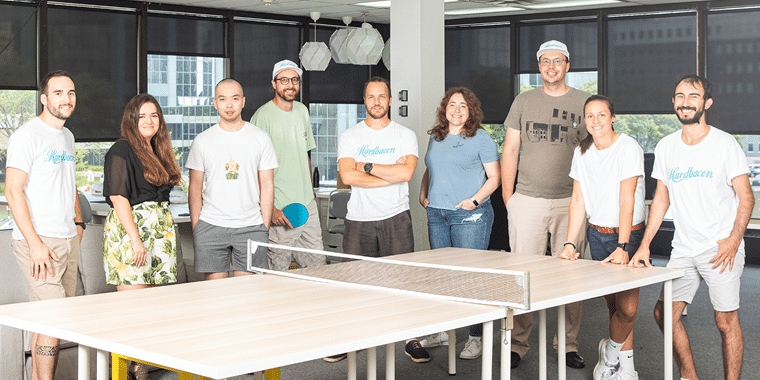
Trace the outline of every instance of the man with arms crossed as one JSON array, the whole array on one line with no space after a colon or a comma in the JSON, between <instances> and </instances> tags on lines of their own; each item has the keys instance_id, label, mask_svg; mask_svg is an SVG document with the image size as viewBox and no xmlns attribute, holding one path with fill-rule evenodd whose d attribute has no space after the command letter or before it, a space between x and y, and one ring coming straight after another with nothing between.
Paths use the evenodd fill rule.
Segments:
<instances>
[{"instance_id":1,"label":"man with arms crossed","mask_svg":"<svg viewBox=\"0 0 760 380\"><path fill-rule=\"evenodd\" d=\"M227 277L231 266L234 276L250 275L247 266L247 239L267 243L274 195L273 172L277 162L271 141L266 133L242 119L241 114L245 101L242 88L238 82L232 79L225 79L216 84L214 105L220 116L220 122L198 135L193 142L186 165L190 172L189 205L194 238L194 264L196 272L205 272L207 281ZM266 248L259 247L253 258L253 266L267 268ZM206 180L204 190L204 175Z\"/></svg>"},{"instance_id":2,"label":"man with arms crossed","mask_svg":"<svg viewBox=\"0 0 760 380\"><path fill-rule=\"evenodd\" d=\"M274 173L275 196L272 214L272 225L269 231L269 241L275 244L319 250L323 249L320 220L310 175L311 163L308 152L316 147L311 127L308 108L294 99L299 95L301 70L293 61L283 60L274 65L271 83L275 93L274 99L260 107L252 117L251 123L265 131L272 140L279 164ZM283 271L288 269L292 260L302 267L326 264L326 256L309 253L270 248L268 253L270 269ZM299 203L307 207L309 215L305 225L294 228L283 212L283 208L292 203Z\"/></svg>"},{"instance_id":3,"label":"man with arms crossed","mask_svg":"<svg viewBox=\"0 0 760 380\"><path fill-rule=\"evenodd\" d=\"M675 229L671 255L667 267L683 269L686 276L673 280L673 348L681 379L697 380L697 375L687 333L680 317L686 305L692 301L702 279L706 281L715 314L715 321L721 335L725 379L740 379L743 354L743 338L738 316L741 277L745 260L745 248L743 236L754 206L754 197L749 181L747 159L738 143L732 135L706 124L705 112L712 105L711 86L707 80L696 75L687 75L677 80L673 100L675 113L684 128L664 138L657 144L652 177L658 180L647 226L641 245L629 265L635 267L649 266L649 245L658 230L667 210L671 209ZM654 314L658 325L663 329L663 301L661 296L655 307Z\"/></svg>"},{"instance_id":4,"label":"man with arms crossed","mask_svg":"<svg viewBox=\"0 0 760 380\"><path fill-rule=\"evenodd\" d=\"M76 103L75 85L69 74L63 71L55 71L45 76L40 83L40 100L44 109L38 117L26 123L11 135L8 145L5 194L15 222L12 234L12 250L27 281L30 301L54 299L75 296L79 247L84 229L76 190L74 136L64 125L74 110ZM32 380L53 379L58 359L59 339L35 333L32 337Z\"/></svg>"},{"instance_id":5,"label":"man with arms crossed","mask_svg":"<svg viewBox=\"0 0 760 380\"><path fill-rule=\"evenodd\" d=\"M389 119L391 99L389 82L383 78L373 77L364 85L364 101L368 116L365 120L348 129L340 136L338 144L338 166L343 183L353 188L347 207L343 244L344 252L350 254L378 257L413 252L414 245L411 214L409 208L409 194L408 183L413 176L418 160L418 146L416 134L411 130ZM431 360L429 355L416 339L407 343L405 352L416 362L425 362Z\"/></svg>"},{"instance_id":6,"label":"man with arms crossed","mask_svg":"<svg viewBox=\"0 0 760 380\"><path fill-rule=\"evenodd\" d=\"M505 122L507 128L502 159L502 185L503 197L507 210L511 252L526 254L545 255L547 248L547 236L551 237L550 246L553 257L561 253L564 244L574 244L579 252L585 252L585 233L580 233L577 242L565 242L567 233L569 204L572 193L573 181L569 176L574 148L587 134L583 120L584 104L589 94L570 87L565 83L565 76L569 69L569 53L564 43L552 40L541 45L537 53L538 65L544 86L519 95L513 103ZM577 337L581 320L582 306L580 302L566 304L566 364L573 368L584 368L584 360L578 353ZM512 344L511 364L514 369L529 349L528 338L532 328L533 320L532 313L514 317L514 328L512 332ZM515 179L519 160L518 182L515 189ZM555 335L553 348L557 349L557 339Z\"/></svg>"}]
</instances>

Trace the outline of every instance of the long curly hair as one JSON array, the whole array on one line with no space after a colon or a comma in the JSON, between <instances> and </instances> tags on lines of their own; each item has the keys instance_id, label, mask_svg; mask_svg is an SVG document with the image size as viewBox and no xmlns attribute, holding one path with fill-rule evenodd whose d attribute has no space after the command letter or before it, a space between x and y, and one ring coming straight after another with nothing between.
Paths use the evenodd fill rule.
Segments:
<instances>
[{"instance_id":1,"label":"long curly hair","mask_svg":"<svg viewBox=\"0 0 760 380\"><path fill-rule=\"evenodd\" d=\"M121 138L127 141L138 157L144 168L144 176L147 181L155 186L168 185L174 186L181 182L181 172L171 145L171 138L160 106L155 98L148 94L139 94L132 98L125 109L121 125ZM149 146L141 135L138 128L140 109L145 103L151 103L155 105L159 119L159 129L151 139Z\"/></svg>"},{"instance_id":2,"label":"long curly hair","mask_svg":"<svg viewBox=\"0 0 760 380\"><path fill-rule=\"evenodd\" d=\"M437 120L436 124L432 129L428 131L428 135L434 135L435 141L441 141L445 139L449 132L449 123L446 117L446 110L451 97L455 94L461 94L467 104L469 114L468 118L463 128L466 137L473 137L479 128L482 129L481 123L483 118L483 113L480 107L480 102L472 91L464 87L454 87L447 90L436 112Z\"/></svg>"}]
</instances>

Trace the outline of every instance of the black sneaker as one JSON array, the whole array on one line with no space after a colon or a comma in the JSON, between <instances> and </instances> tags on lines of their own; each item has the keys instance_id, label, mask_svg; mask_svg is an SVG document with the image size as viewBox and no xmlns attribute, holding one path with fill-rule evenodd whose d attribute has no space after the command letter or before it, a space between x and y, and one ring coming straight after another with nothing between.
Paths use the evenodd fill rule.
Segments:
<instances>
[{"instance_id":1,"label":"black sneaker","mask_svg":"<svg viewBox=\"0 0 760 380\"><path fill-rule=\"evenodd\" d=\"M414 362L418 363L422 363L427 362L431 360L429 353L421 346L419 340L411 340L406 344L405 349L405 354L411 358Z\"/></svg>"},{"instance_id":2,"label":"black sneaker","mask_svg":"<svg viewBox=\"0 0 760 380\"><path fill-rule=\"evenodd\" d=\"M347 357L347 353L343 353L341 354L334 355L332 356L324 357L323 360L324 360L331 363L338 362L346 358Z\"/></svg>"}]
</instances>

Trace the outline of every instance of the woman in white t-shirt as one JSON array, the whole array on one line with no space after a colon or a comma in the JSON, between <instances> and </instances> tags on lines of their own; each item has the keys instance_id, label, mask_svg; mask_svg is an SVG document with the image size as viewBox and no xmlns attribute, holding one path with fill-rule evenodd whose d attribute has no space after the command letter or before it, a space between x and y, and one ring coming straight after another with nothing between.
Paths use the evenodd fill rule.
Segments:
<instances>
[{"instance_id":1,"label":"woman in white t-shirt","mask_svg":"<svg viewBox=\"0 0 760 380\"><path fill-rule=\"evenodd\" d=\"M587 100L584 109L584 117L589 134L575 150L570 173L574 183L570 206L567 241L560 257L569 260L576 260L580 255L573 243L576 239L587 215L589 224L587 235L592 258L604 263L627 264L640 245L644 230L645 209L644 200L644 166L643 151L636 141L629 136L615 132L612 125L615 120L614 105L606 96L594 95ZM605 296L610 314L609 338L602 339L599 344L599 360L593 372L593 379L639 379L633 365L632 334L638 305L639 289L632 289Z\"/></svg>"}]
</instances>

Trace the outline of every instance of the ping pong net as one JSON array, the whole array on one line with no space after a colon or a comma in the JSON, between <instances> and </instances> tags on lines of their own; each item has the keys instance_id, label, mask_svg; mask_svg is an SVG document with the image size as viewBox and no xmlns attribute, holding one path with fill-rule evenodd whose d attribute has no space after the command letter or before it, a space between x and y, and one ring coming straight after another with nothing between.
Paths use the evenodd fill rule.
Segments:
<instances>
[{"instance_id":1,"label":"ping pong net","mask_svg":"<svg viewBox=\"0 0 760 380\"><path fill-rule=\"evenodd\" d=\"M361 256L348 254L285 246L248 240L248 271L272 274L308 280L340 284L350 286L388 290L402 293L433 296L456 301L500 306L509 308L530 309L529 272L441 265ZM253 255L259 247L268 247L277 249L290 250L351 260L339 263L285 271L278 271L253 266L252 259Z\"/></svg>"}]
</instances>

